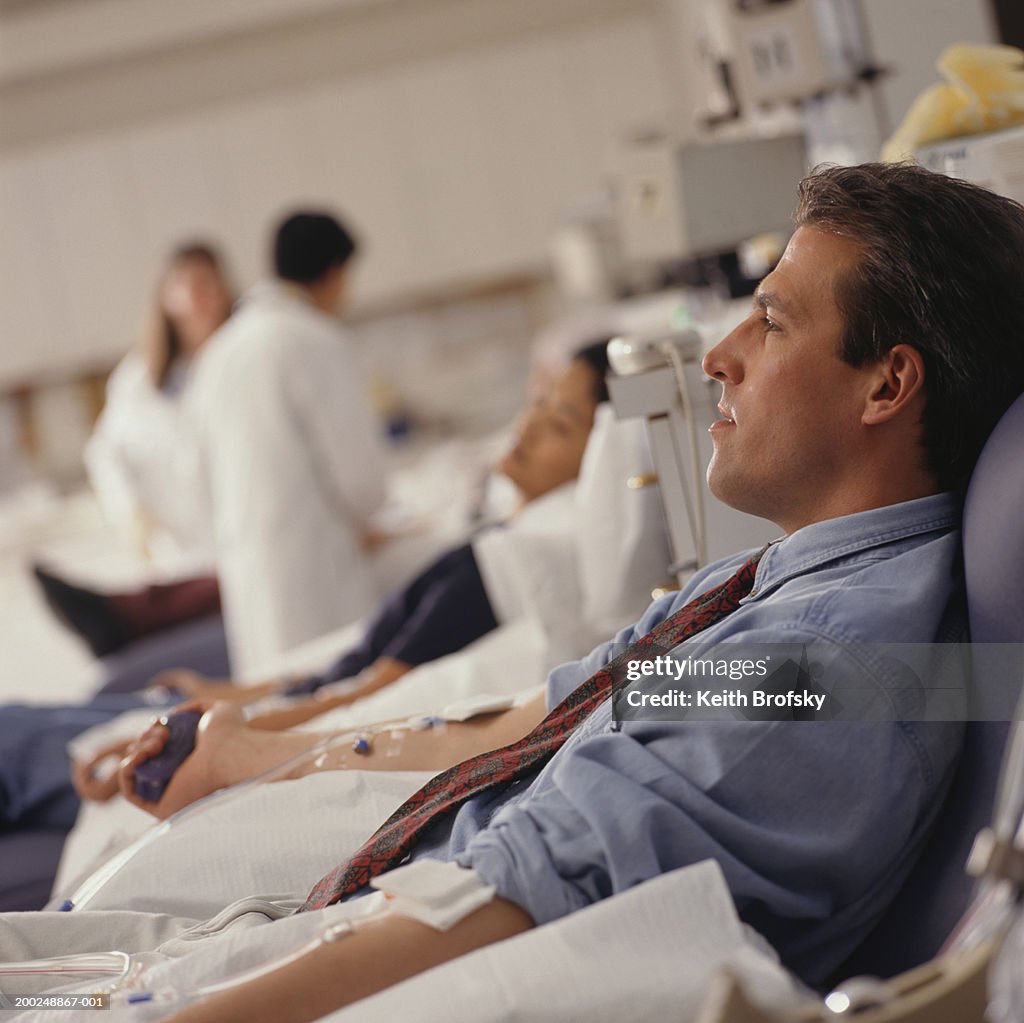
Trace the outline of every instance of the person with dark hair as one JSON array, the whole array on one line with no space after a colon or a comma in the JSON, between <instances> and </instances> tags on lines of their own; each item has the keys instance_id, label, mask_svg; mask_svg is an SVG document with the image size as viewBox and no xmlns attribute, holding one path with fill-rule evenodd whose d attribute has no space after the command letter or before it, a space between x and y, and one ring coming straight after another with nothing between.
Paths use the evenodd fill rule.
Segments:
<instances>
[{"instance_id":1,"label":"person with dark hair","mask_svg":"<svg viewBox=\"0 0 1024 1023\"><path fill-rule=\"evenodd\" d=\"M1020 328L1024 297L1020 289L1020 254L1024 233L1018 217L1006 215L1006 199L986 189L906 164L874 164L861 167L826 170L807 178L800 187L796 224L851 239L860 247L861 259L837 285L835 302L846 323L840 346L842 360L856 368L880 359L899 344L910 344L922 359L927 395L923 414L922 461L944 489L963 491L980 449L1002 413L1019 392L1024 353ZM1001 223L1001 231L990 235L976 229L981 219L986 223ZM935 216L936 203L942 207L942 217Z\"/></svg>"},{"instance_id":2,"label":"person with dark hair","mask_svg":"<svg viewBox=\"0 0 1024 1023\"><path fill-rule=\"evenodd\" d=\"M275 280L258 286L244 297L231 321L214 337L198 368L190 399L191 420L196 424L202 475L214 526L217 573L233 671L242 675L299 644L361 616L369 609L372 594L366 557L375 541L368 519L384 498L387 461L379 425L371 411L357 356L338 319L356 246L349 231L335 218L320 212L296 212L279 223L272 241Z\"/></svg>"},{"instance_id":3,"label":"person with dark hair","mask_svg":"<svg viewBox=\"0 0 1024 1023\"><path fill-rule=\"evenodd\" d=\"M440 769L370 836L345 832L345 813L334 815L340 862L309 891L300 911L332 925L328 938L277 961L272 927L193 941L254 906L243 901L165 951L185 955L160 973L161 990L189 991L217 976L210 957L223 949L269 965L171 1014L172 1023L313 1020L453 959L594 905L668 871L710 858L716 859L741 920L757 930L805 982L821 985L873 928L918 858L957 765L964 725L952 715L922 722L917 692L877 644L931 644L964 637L958 493L989 427L1024 390L1024 359L1017 330L1024 308L1024 207L975 187L908 166L868 166L819 170L802 185L798 226L779 264L759 285L750 315L704 357L704 371L722 386L707 483L722 501L772 519L785 535L765 548L731 556L698 572L679 593L658 598L635 626L548 677L546 701L434 734L410 732L396 758L364 750L359 770ZM612 695L631 669L669 663L680 669L697 655L777 643L830 652L824 693L856 694L889 711L880 719L850 719L839 706L693 719L655 712L640 720L613 714ZM69 945L67 923L29 915L0 931L0 958L96 948L95 927L110 927L109 941L149 948L180 933L189 923L149 914L140 920L85 912ZM455 894L474 897L464 916L441 927L400 911L411 895L429 902L434 870L423 886L385 876L399 862L451 861L464 868ZM344 929L381 873L380 882L401 891L398 907ZM932 422L956 411L967 439L935 462ZM309 750L315 735L266 734L276 764L288 748ZM940 357L921 331L947 313L956 325ZM815 691L805 667L792 663L781 690ZM493 980L505 992L531 980L520 975ZM215 710L196 750L215 732ZM869 349L850 361L851 342ZM753 692L749 679L729 689ZM287 911L264 906L268 919Z\"/></svg>"},{"instance_id":4,"label":"person with dark hair","mask_svg":"<svg viewBox=\"0 0 1024 1023\"><path fill-rule=\"evenodd\" d=\"M851 378L889 361L918 378L920 414L898 421L913 444L896 445L888 438L879 456L906 448L916 455L903 473L905 486L914 480L921 493L933 488L960 492L990 429L1020 390L1024 359L1019 327L1024 301L1019 285L1024 229L1010 201L981 187L908 165L871 164L858 167L823 169L802 181L795 218L798 228L791 251L801 238L827 238L836 248L844 244L851 256L834 281L836 313L843 321L834 376ZM745 445L729 462L745 482L744 494L733 491L717 451L708 473L712 483L721 475L719 496L740 509L765 508L766 502L834 502L839 507L849 507L849 494L866 505L885 482L862 476L832 452L833 431L809 430L809 413L793 424L788 457L765 458L764 437L780 434L783 424L770 408L760 409L761 429L745 430L746 440L730 439L730 449ZM832 402L832 386L807 363L800 396L812 389ZM778 329L770 290L760 289L758 301L771 345ZM1000 225L990 238L976 229L980 222ZM774 390L776 404L787 400L784 391ZM776 510L769 517L782 525L785 521ZM812 495L807 485L809 478L817 481Z\"/></svg>"},{"instance_id":5,"label":"person with dark hair","mask_svg":"<svg viewBox=\"0 0 1024 1023\"><path fill-rule=\"evenodd\" d=\"M595 403L600 404L609 400L607 377L609 366L607 351L608 338L591 343L579 349L573 354L572 359L584 363L590 368L593 381L593 392Z\"/></svg>"},{"instance_id":6,"label":"person with dark hair","mask_svg":"<svg viewBox=\"0 0 1024 1023\"><path fill-rule=\"evenodd\" d=\"M282 728L374 693L416 667L464 648L497 627L502 610L494 607L488 590L497 584L493 565L484 578L478 560L478 546L485 534L542 528L555 542L545 547L547 571L559 570L549 559L559 547L573 563L575 526L574 486L598 406L607 398L605 341L578 351L548 391L523 410L507 450L494 468L516 487L521 503L506 525L482 528L471 541L448 551L382 602L357 643L319 674L299 679L283 678L250 687L219 682L182 670L167 672L154 681L168 692L132 695L101 694L79 706L17 705L0 707L0 831L12 835L29 827L61 832L71 828L78 810L78 798L105 799L117 792L116 776L96 776L100 762L125 752L128 742L113 742L82 762L72 762L70 778L64 747L84 729L105 724L120 713L174 702L174 695L249 701L275 692L300 697L286 710L263 714L253 722L258 728ZM34 891L21 896L0 882L0 907L34 908L46 900ZM15 881L21 865L10 860L0 835L0 876ZM325 698L325 686L358 676L358 688ZM640 585L631 602L642 608Z\"/></svg>"},{"instance_id":7,"label":"person with dark hair","mask_svg":"<svg viewBox=\"0 0 1024 1023\"><path fill-rule=\"evenodd\" d=\"M275 235L273 256L274 272L279 279L305 285L315 284L333 267L343 268L357 252L357 242L342 224L326 213L301 212L290 215L280 224Z\"/></svg>"},{"instance_id":8,"label":"person with dark hair","mask_svg":"<svg viewBox=\"0 0 1024 1023\"><path fill-rule=\"evenodd\" d=\"M608 367L605 340L580 349L546 394L522 415L519 427L520 441L507 451L495 470L513 483L518 493L520 508L556 489L577 474L593 416L590 406L609 400L605 377ZM197 579L149 586L136 590L105 593L69 582L37 567L36 572L49 602L65 624L91 645L98 656L144 636L182 622L182 615L194 607L199 614L209 614L209 601L195 599L202 589L211 588L215 611L217 594L216 580ZM155 684L177 689L192 696L251 699L277 688L269 686L234 688L228 682L212 684L192 670L161 670ZM434 567L452 569L460 562L458 550L446 553ZM455 650L466 644L442 629L445 642L456 642ZM418 578L417 585L434 587L435 579ZM335 678L347 677L369 667L368 663ZM122 691L105 687L105 692Z\"/></svg>"}]
</instances>

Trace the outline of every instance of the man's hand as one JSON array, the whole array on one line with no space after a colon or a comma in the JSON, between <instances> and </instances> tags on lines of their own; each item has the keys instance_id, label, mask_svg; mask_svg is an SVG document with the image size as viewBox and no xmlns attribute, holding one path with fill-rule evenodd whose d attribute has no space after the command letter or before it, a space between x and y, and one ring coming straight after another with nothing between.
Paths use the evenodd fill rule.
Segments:
<instances>
[{"instance_id":1,"label":"man's hand","mask_svg":"<svg viewBox=\"0 0 1024 1023\"><path fill-rule=\"evenodd\" d=\"M189 701L177 707L176 711L197 710L204 713L198 725L194 750L179 764L161 798L155 803L143 801L135 792L135 771L138 765L162 751L168 739L167 729L156 721L130 745L118 773L119 789L126 799L162 820L195 801L218 790L256 777L289 762L298 755L309 751L321 737L311 733L271 732L253 730L246 722L242 709L237 703Z\"/></svg>"},{"instance_id":2,"label":"man's hand","mask_svg":"<svg viewBox=\"0 0 1024 1023\"><path fill-rule=\"evenodd\" d=\"M97 770L103 761L113 757L119 760L126 755L130 742L126 740L120 740L105 747L87 761L71 761L71 781L76 792L82 800L95 801L107 801L118 792L118 773L116 769L110 771L103 776L98 776Z\"/></svg>"},{"instance_id":3,"label":"man's hand","mask_svg":"<svg viewBox=\"0 0 1024 1023\"><path fill-rule=\"evenodd\" d=\"M162 752L169 738L168 728L157 719L134 740L125 745L123 759L113 780L114 786L131 803L160 818L165 818L199 796L191 794L196 785L185 765L192 759L192 753L182 761L160 799L157 803L146 802L135 793L135 772L137 767ZM177 707L172 714L187 710L205 712L209 705L197 700L191 700ZM205 718L200 721L201 729Z\"/></svg>"}]
</instances>

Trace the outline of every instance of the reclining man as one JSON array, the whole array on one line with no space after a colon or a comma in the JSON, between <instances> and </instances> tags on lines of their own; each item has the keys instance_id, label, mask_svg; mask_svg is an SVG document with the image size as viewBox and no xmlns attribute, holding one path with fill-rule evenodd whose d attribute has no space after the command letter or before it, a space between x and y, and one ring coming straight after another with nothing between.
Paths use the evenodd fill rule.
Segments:
<instances>
[{"instance_id":1,"label":"reclining man","mask_svg":"<svg viewBox=\"0 0 1024 1023\"><path fill-rule=\"evenodd\" d=\"M655 602L639 623L582 661L557 668L548 679L548 717L526 738L497 753L444 771L410 799L360 851L315 887L304 908L310 912L364 892L368 879L405 858L455 860L495 888L497 896L443 933L400 915L388 915L177 1014L175 1021L310 1020L445 961L573 912L674 868L711 857L719 862L741 918L759 930L803 979L819 981L839 965L882 913L918 855L956 763L963 724L934 722L614 721L607 696L610 658L640 658L700 635L699 643L930 643L964 635L957 525L961 492L990 429L1024 387L1024 208L984 190L905 165L820 170L801 183L796 231L778 267L760 285L749 317L705 357L704 369L723 386L708 478L713 493L736 507L774 520L786 535L759 555L741 554L705 569L681 591ZM72 913L50 925L38 915L7 916L0 937L0 960L97 948L91 924ZM518 739L540 716L524 708L447 735L461 753ZM427 732L409 751L417 760L364 766L443 766ZM138 940L152 947L182 923L147 921ZM844 666L858 685L888 686L869 663ZM887 692L899 716L901 693Z\"/></svg>"}]
</instances>

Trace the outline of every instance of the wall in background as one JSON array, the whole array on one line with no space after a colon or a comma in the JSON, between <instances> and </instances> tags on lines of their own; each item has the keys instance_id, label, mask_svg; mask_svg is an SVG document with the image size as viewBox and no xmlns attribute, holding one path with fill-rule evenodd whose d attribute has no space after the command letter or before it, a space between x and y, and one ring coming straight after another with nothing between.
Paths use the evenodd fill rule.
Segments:
<instances>
[{"instance_id":1,"label":"wall in background","mask_svg":"<svg viewBox=\"0 0 1024 1023\"><path fill-rule=\"evenodd\" d=\"M297 204L321 204L341 209L368 243L355 279L355 299L363 308L513 275L545 273L549 235L563 203L602 184L607 147L629 125L665 118L667 91L650 4L568 3L557 23L540 31L530 18L512 25L466 25L467 3L382 3L374 21L345 9L265 35L258 32L176 51L58 75L38 85L57 117L30 123L41 111L39 95L9 111L0 163L0 318L7 326L0 340L0 384L107 364L132 342L149 298L154 270L166 248L183 237L209 234L223 243L243 285L261 274L268 228L282 211ZM75 131L76 106L93 126ZM196 96L196 81L206 81L213 98ZM25 96L26 83L6 84L8 94ZM477 0L478 9L499 12L503 5ZM422 42L416 53L408 54L410 31ZM357 59L360 37L375 53ZM248 73L253 87L234 94Z\"/></svg>"},{"instance_id":2,"label":"wall in background","mask_svg":"<svg viewBox=\"0 0 1024 1023\"><path fill-rule=\"evenodd\" d=\"M0 392L33 390L22 406L47 417L33 429L37 453L55 475L68 476L77 464L74 438L95 408L95 382L134 341L149 301L156 268L168 246L194 234L211 235L225 247L241 287L260 276L267 232L280 212L300 202L332 205L351 217L368 245L355 279L356 325L371 367L426 416L439 416L448 391L461 423L500 419L519 396L515 388L489 386L525 369L525 343L550 309L545 288L550 233L565 205L604 186L610 148L628 131L669 121L685 128L699 103L694 30L703 0L219 0L31 0L0 0ZM949 41L994 39L993 18L987 0L864 0L878 61L894 71L883 87L893 120L934 76L934 60ZM470 385L471 367L484 374ZM84 377L85 389L66 385Z\"/></svg>"}]
</instances>

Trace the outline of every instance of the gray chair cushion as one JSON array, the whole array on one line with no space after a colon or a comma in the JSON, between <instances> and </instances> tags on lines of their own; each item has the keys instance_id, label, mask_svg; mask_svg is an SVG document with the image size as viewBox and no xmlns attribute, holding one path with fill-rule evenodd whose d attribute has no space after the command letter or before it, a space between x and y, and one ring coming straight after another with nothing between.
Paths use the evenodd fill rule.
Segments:
<instances>
[{"instance_id":1,"label":"gray chair cushion","mask_svg":"<svg viewBox=\"0 0 1024 1023\"><path fill-rule=\"evenodd\" d=\"M974 885L963 869L976 834L990 823L1010 724L1005 720L978 720L967 724L964 746L955 776L932 833L912 873L880 923L844 967L842 975L869 974L887 977L920 964L935 955L968 906ZM1024 643L1024 395L1011 406L989 438L974 471L966 496L963 524L964 569L972 643ZM974 691L977 716L994 707L1004 711L1016 705L1022 678L1021 672L986 672L986 659L976 656Z\"/></svg>"},{"instance_id":2,"label":"gray chair cushion","mask_svg":"<svg viewBox=\"0 0 1024 1023\"><path fill-rule=\"evenodd\" d=\"M62 830L33 830L7 833L0 832L0 912L32 910L41 909L49 899L66 835Z\"/></svg>"}]
</instances>

